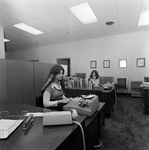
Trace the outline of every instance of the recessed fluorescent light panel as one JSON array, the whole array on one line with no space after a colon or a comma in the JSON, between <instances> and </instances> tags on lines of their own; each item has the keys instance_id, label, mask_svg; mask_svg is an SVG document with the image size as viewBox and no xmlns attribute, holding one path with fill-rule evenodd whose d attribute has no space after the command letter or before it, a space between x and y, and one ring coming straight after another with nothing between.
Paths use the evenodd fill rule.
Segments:
<instances>
[{"instance_id":1,"label":"recessed fluorescent light panel","mask_svg":"<svg viewBox=\"0 0 149 150\"><path fill-rule=\"evenodd\" d=\"M80 4L69 8L70 11L84 24L88 24L98 22L98 20L90 6L87 2Z\"/></svg>"},{"instance_id":2,"label":"recessed fluorescent light panel","mask_svg":"<svg viewBox=\"0 0 149 150\"><path fill-rule=\"evenodd\" d=\"M4 38L4 42L7 42L11 40L5 39Z\"/></svg>"},{"instance_id":3,"label":"recessed fluorescent light panel","mask_svg":"<svg viewBox=\"0 0 149 150\"><path fill-rule=\"evenodd\" d=\"M36 35L43 34L43 32L36 29L23 23L18 23L20 24L12 25L15 27L22 30L30 33Z\"/></svg>"},{"instance_id":4,"label":"recessed fluorescent light panel","mask_svg":"<svg viewBox=\"0 0 149 150\"><path fill-rule=\"evenodd\" d=\"M138 26L144 26L149 25L149 11L145 11L141 13L139 20Z\"/></svg>"}]
</instances>

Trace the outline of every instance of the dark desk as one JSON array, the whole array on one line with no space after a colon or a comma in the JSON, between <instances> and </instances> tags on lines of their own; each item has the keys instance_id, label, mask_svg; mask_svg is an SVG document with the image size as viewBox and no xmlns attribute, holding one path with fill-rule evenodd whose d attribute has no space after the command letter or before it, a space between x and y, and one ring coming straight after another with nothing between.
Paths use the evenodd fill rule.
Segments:
<instances>
[{"instance_id":1,"label":"dark desk","mask_svg":"<svg viewBox=\"0 0 149 150\"><path fill-rule=\"evenodd\" d=\"M142 102L145 112L147 112L148 114L149 110L149 87L141 87L141 92Z\"/></svg>"},{"instance_id":2,"label":"dark desk","mask_svg":"<svg viewBox=\"0 0 149 150\"><path fill-rule=\"evenodd\" d=\"M51 150L68 149L68 150L73 149L82 149L82 138L79 126L77 125L65 125L55 126L43 127L42 122L42 117L34 117L34 121L31 127L27 131L29 132L24 132L22 129L22 124L6 139L4 139L0 140L0 150L48 150L46 149ZM10 115L20 115L22 110L26 110L30 112L41 112L50 111L49 109L45 109L28 105L20 104L16 103L0 102L0 111L3 111L8 110L10 113ZM84 126L84 122L86 118L87 117L81 116L78 120L82 125L83 126Z\"/></svg>"},{"instance_id":3,"label":"dark desk","mask_svg":"<svg viewBox=\"0 0 149 150\"><path fill-rule=\"evenodd\" d=\"M22 124L6 139L4 139L0 140L0 150L53 150L63 150L61 149L70 150L81 150L83 149L82 136L80 128L78 125L65 125L53 126L43 127L42 122L42 117L34 117L34 121L30 128L25 133L22 129ZM103 108L104 103L102 103L99 108L99 112L98 110L93 116L89 118L84 116L80 116L77 121L81 123L84 129L85 134L86 144L87 150L91 150L96 141L99 137L101 128L103 128L104 124L104 115L100 115L103 114L103 109L100 108ZM10 115L20 115L22 110L26 110L29 112L46 112L51 110L22 104L3 101L4 102L0 102L0 111L4 111L8 110L10 113ZM94 139L89 144L89 139L93 137ZM96 125L97 129L95 131L94 128ZM89 134L92 133L92 135Z\"/></svg>"},{"instance_id":4,"label":"dark desk","mask_svg":"<svg viewBox=\"0 0 149 150\"><path fill-rule=\"evenodd\" d=\"M105 113L104 111L105 107L105 103L101 102L99 104L99 108L97 112L94 115L94 117L87 118L85 122L85 133L86 137L85 135L86 139L86 150L92 150L94 145L96 144L97 140L101 139L100 138L100 134L104 128L105 124Z\"/></svg>"},{"instance_id":5,"label":"dark desk","mask_svg":"<svg viewBox=\"0 0 149 150\"><path fill-rule=\"evenodd\" d=\"M115 108L116 102L116 95L115 88L113 88L110 90L93 90L83 89L71 88L67 88L65 91L65 95L68 97L76 97L80 95L96 94L99 98L100 103L101 102L104 102L105 104L105 113L111 116L111 114L114 108Z\"/></svg>"}]
</instances>

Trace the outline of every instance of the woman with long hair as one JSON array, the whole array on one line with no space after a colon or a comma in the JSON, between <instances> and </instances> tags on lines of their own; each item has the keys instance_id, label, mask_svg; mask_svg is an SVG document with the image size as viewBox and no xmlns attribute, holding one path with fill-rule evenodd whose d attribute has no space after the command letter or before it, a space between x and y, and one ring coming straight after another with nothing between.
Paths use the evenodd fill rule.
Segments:
<instances>
[{"instance_id":1,"label":"woman with long hair","mask_svg":"<svg viewBox=\"0 0 149 150\"><path fill-rule=\"evenodd\" d=\"M95 87L98 86L99 86L99 75L97 71L98 70L93 70L90 75L90 78L92 82Z\"/></svg>"},{"instance_id":2,"label":"woman with long hair","mask_svg":"<svg viewBox=\"0 0 149 150\"><path fill-rule=\"evenodd\" d=\"M65 89L63 78L64 72L64 68L60 65L56 65L52 67L49 74L46 82L43 87L41 91L43 94L43 103L44 107L52 109L61 110L63 110L63 106L70 102L70 99L65 97L64 93Z\"/></svg>"}]
</instances>

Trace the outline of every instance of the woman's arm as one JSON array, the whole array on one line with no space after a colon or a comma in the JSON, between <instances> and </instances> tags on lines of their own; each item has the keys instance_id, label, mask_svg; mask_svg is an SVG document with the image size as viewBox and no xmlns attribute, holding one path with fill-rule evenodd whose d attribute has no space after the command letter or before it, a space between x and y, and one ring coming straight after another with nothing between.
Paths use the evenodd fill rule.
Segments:
<instances>
[{"instance_id":1,"label":"woman's arm","mask_svg":"<svg viewBox=\"0 0 149 150\"><path fill-rule=\"evenodd\" d=\"M57 101L50 101L51 94L47 91L45 91L43 95L43 103L44 107L57 107Z\"/></svg>"},{"instance_id":2,"label":"woman's arm","mask_svg":"<svg viewBox=\"0 0 149 150\"><path fill-rule=\"evenodd\" d=\"M44 107L47 107L45 108L50 107L56 107L59 105L57 104L64 103L69 103L70 101L70 99L69 99L64 96L63 97L61 100L55 101L50 101L50 96L51 96L50 92L46 91L45 91L43 95L43 103Z\"/></svg>"}]
</instances>

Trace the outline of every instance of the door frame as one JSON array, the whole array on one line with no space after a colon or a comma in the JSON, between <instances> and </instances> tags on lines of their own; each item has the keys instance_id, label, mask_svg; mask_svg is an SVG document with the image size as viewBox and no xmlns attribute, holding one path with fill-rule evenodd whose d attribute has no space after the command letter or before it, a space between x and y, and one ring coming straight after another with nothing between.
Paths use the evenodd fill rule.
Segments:
<instances>
[{"instance_id":1,"label":"door frame","mask_svg":"<svg viewBox=\"0 0 149 150\"><path fill-rule=\"evenodd\" d=\"M65 57L67 58L57 58L57 64L59 64L59 60L62 60L67 61L68 65L68 74L66 75L70 76L71 74L71 58L69 57ZM65 65L65 64L64 63L64 65Z\"/></svg>"}]
</instances>

